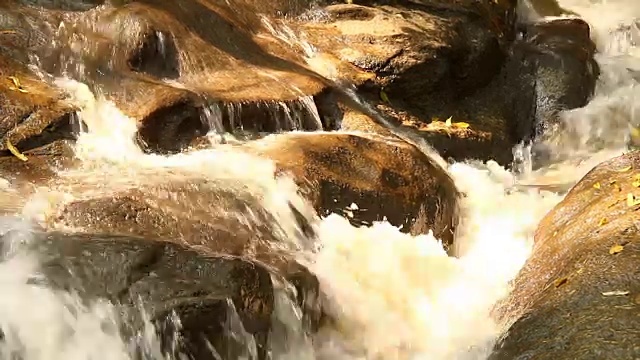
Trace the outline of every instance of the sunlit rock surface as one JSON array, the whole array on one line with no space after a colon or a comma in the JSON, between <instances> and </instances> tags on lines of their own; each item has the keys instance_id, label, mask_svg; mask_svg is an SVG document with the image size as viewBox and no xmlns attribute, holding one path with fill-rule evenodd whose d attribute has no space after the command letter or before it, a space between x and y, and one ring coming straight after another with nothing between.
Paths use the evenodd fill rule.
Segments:
<instances>
[{"instance_id":1,"label":"sunlit rock surface","mask_svg":"<svg viewBox=\"0 0 640 360\"><path fill-rule=\"evenodd\" d=\"M498 308L497 313L509 327L490 359L534 358L539 359L570 359L633 358L640 351L636 340L640 333L640 326L636 319L640 303L640 275L638 265L640 250L640 190L640 152L636 151L604 162L590 171L540 223L537 230L532 254L514 282L514 291Z\"/></svg>"},{"instance_id":2,"label":"sunlit rock surface","mask_svg":"<svg viewBox=\"0 0 640 360\"><path fill-rule=\"evenodd\" d=\"M375 221L386 220L396 226L401 226L403 231L416 235L430 231L448 247L452 244L458 222L458 208L459 194L453 181L436 159L422 153L416 148L404 142L390 138L329 133L315 134L300 134L274 135L246 145L249 150L275 161L280 171L293 174L303 191L321 215L342 214L355 226L370 225Z\"/></svg>"}]
</instances>

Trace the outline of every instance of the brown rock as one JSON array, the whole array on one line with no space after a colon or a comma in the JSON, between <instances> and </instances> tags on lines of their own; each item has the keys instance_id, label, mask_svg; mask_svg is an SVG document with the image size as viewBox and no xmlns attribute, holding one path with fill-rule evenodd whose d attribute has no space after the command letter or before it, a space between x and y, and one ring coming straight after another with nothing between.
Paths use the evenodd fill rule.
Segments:
<instances>
[{"instance_id":1,"label":"brown rock","mask_svg":"<svg viewBox=\"0 0 640 360\"><path fill-rule=\"evenodd\" d=\"M367 225L385 218L392 224L411 234L423 234L430 230L447 246L451 245L458 220L457 204L459 195L452 180L441 166L414 147L402 141L371 135L355 135L336 133L293 134L273 135L244 146L250 151L274 160L281 171L291 173L321 215L332 213L345 214L354 226ZM350 208L354 202L359 209Z\"/></svg>"},{"instance_id":2,"label":"brown rock","mask_svg":"<svg viewBox=\"0 0 640 360\"><path fill-rule=\"evenodd\" d=\"M7 145L8 141L20 151L25 151L43 146L58 140L73 140L73 133L71 123L71 114L76 110L73 106L66 102L64 94L51 85L40 79L24 65L0 54L0 155L10 156Z\"/></svg>"},{"instance_id":3,"label":"brown rock","mask_svg":"<svg viewBox=\"0 0 640 360\"><path fill-rule=\"evenodd\" d=\"M373 6L369 1L328 6L324 9L328 14L329 21L302 24L301 29L307 33L311 42L322 50L365 71L376 75L373 81L378 88L384 88L391 99L402 99L411 105L420 105L426 108L435 103L450 101L488 83L498 72L505 58L502 46L512 35L514 4L504 2L445 1L426 0L422 1L395 1L388 5Z\"/></svg>"},{"instance_id":4,"label":"brown rock","mask_svg":"<svg viewBox=\"0 0 640 360\"><path fill-rule=\"evenodd\" d=\"M20 102L25 102L0 128L1 135L33 113L15 138L15 142L23 141L21 134L41 131L54 119L68 116L70 106L51 105L63 93L35 78L25 67L35 59L43 70L54 76L65 75L87 84L94 93L114 102L125 114L141 123L141 139L153 151L180 151L190 140L211 130L214 124L208 123L206 107L212 104L232 107L236 113L215 120L229 132L240 126L252 131L315 130L321 127L317 114L309 113L312 119L280 123L282 117L298 110L295 105L304 103L330 85L330 81L307 68L300 53L278 39L266 29L258 12L268 8L274 11L300 11L302 3L295 4L285 1L266 5L256 1L237 2L232 5L222 0L181 0L177 2L151 1L128 1L97 7L97 2L71 1L60 2L38 1L33 7L13 0L0 21L0 44L4 50L3 75L15 75L42 100L24 99L24 93L12 94L5 109L13 109ZM43 145L46 140L39 139L37 145ZM172 145L168 139L176 139Z\"/></svg>"},{"instance_id":5,"label":"brown rock","mask_svg":"<svg viewBox=\"0 0 640 360\"><path fill-rule=\"evenodd\" d=\"M640 152L633 152L602 163L589 172L541 222L535 236L535 245L531 256L514 281L514 290L497 311L498 316L510 325L505 338L500 341L490 359L511 359L523 357L541 359L611 359L634 358L639 350L637 341L640 331L637 315L640 308L633 297L640 292L640 224L639 220L640 202L640 189L637 182L640 178Z\"/></svg>"},{"instance_id":6,"label":"brown rock","mask_svg":"<svg viewBox=\"0 0 640 360\"><path fill-rule=\"evenodd\" d=\"M248 259L230 256L203 254L183 246L133 237L88 234L34 233L35 240L29 244L29 249L40 258L43 277L37 279L39 285L46 285L56 290L73 291L85 301L110 300L116 308L118 331L133 350L142 354L148 352L148 345L139 340L139 334L149 319L154 324L163 353L207 360L219 359L211 350L212 345L224 359L242 358L251 351L251 344L242 338L240 331L246 331L255 343L258 359L266 359L269 351L269 339L274 309L277 304L275 297L276 287L267 268ZM9 239L0 235L0 246L4 251ZM14 355L21 357L27 356L17 348ZM180 326L176 327L173 316L179 316ZM105 329L111 329L110 324L104 323ZM143 307L144 316L140 310L140 303Z\"/></svg>"},{"instance_id":7,"label":"brown rock","mask_svg":"<svg viewBox=\"0 0 640 360\"><path fill-rule=\"evenodd\" d=\"M489 80L466 85L456 84L455 79L439 80L428 86L422 82L441 76L432 70L422 75L408 76L404 81L421 89L433 89L414 96L408 88L395 92L390 88L369 97L382 112L395 119L397 123L420 134L446 158L452 158L459 161L470 158L486 160L493 159L504 165L510 164L512 160L511 148L520 141L535 141L534 153L537 167L554 157L547 149L548 142L571 141L570 135L558 137L566 132L556 130L561 126L558 115L560 111L585 106L593 93L599 69L594 59L595 47L590 38L589 25L579 19L561 19L524 25L520 29L520 37L508 45L508 55L498 62L499 70L493 72L483 64L478 64L476 71L493 74ZM368 131L379 131L372 121L345 119L342 129ZM450 116L454 122L467 122L470 126L460 130L438 126ZM458 44L467 40L443 26L450 38L440 40L444 44ZM366 21L361 21L364 29L375 29L375 24L368 25ZM448 90L442 83L455 85L455 90ZM376 77L393 77L391 72ZM393 44L393 40L387 39L383 43ZM451 59L446 59L447 63L456 63ZM393 19L386 22L405 21Z\"/></svg>"},{"instance_id":8,"label":"brown rock","mask_svg":"<svg viewBox=\"0 0 640 360\"><path fill-rule=\"evenodd\" d=\"M259 195L227 183L219 183L211 179L175 176L162 170L158 173L149 173L148 177L163 177L158 183L125 186L122 190L114 189L98 194L95 186L85 184L85 178L76 179L81 183L75 183L69 178L57 179L57 185L63 188L73 188L77 200L62 206L57 213L50 216L47 225L48 229L71 228L80 233L132 236L154 242L160 241L175 243L208 255L218 256L238 256L258 262L267 267L274 275L284 277L298 289L295 300L304 311L305 323L313 328L317 326L321 318L318 281L307 269L296 261L292 253L298 246L303 248L313 245L314 233L310 226L311 216L290 205L291 217L296 219L297 223L281 223L262 203ZM82 191L85 186L88 191L87 195ZM292 227L285 230L283 225Z\"/></svg>"}]
</instances>

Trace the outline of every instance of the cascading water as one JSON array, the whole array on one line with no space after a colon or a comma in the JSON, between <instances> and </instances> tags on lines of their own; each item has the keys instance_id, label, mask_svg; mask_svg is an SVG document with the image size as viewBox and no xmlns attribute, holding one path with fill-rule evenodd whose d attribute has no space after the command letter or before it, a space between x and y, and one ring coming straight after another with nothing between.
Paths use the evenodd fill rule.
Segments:
<instances>
[{"instance_id":1,"label":"cascading water","mask_svg":"<svg viewBox=\"0 0 640 360\"><path fill-rule=\"evenodd\" d=\"M579 145L560 143L556 150L577 153L567 162L526 174L520 179L493 162L457 163L447 166L459 189L467 195L462 202L462 218L455 250L457 258L450 257L433 235L409 236L384 221L367 228L355 228L338 215L330 215L317 223L317 251L310 251L303 243L289 204L293 203L311 220L313 213L289 178L273 178L274 166L270 161L236 151L228 145L169 156L144 154L133 140L137 125L109 102L95 98L85 85L59 78L57 85L69 92L78 107L78 124L87 124L76 143L75 151L80 163L78 167L61 172L56 183L38 189L22 204L24 221L11 218L0 219L0 235L10 232L16 243L29 241L30 223L46 222L62 202L110 195L131 188L153 189L164 184L192 179L206 179L211 186L260 195L263 207L272 214L286 247L297 252L320 281L328 313L335 316L339 323L309 339L300 333L300 310L285 295L288 284L278 284L272 344L274 359L485 359L501 329L488 316L492 305L509 291L508 283L527 259L537 221L563 196L533 188L511 192L518 183L575 182L598 162L624 151L625 124L636 120L637 87L629 68L640 64L639 48L631 33L621 35L620 31L635 31L631 22L640 17L640 6L633 0L606 1L566 0L562 5L584 16L593 26L603 73L594 98L588 106L565 113L564 118L580 136ZM135 358L133 347L142 348L149 359L170 359L158 350L158 342L149 326L133 345L124 342L116 330L114 309L106 302L84 305L72 294L57 292L30 284L38 269L37 259L18 253L0 265L0 326L4 340L0 346L0 359L77 359L114 360ZM227 327L247 343L246 359L254 359L252 339L233 318ZM213 107L205 117L216 122L222 109ZM232 122L237 108L227 107ZM284 39L293 41L289 32L283 32ZM527 148L519 149L526 160ZM0 191L12 191L7 184Z\"/></svg>"}]
</instances>

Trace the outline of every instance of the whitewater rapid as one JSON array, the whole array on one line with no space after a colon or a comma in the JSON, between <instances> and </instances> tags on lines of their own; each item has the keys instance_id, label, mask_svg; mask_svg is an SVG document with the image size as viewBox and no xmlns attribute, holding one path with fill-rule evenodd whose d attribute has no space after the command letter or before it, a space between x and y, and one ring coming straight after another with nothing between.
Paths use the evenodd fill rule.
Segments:
<instances>
[{"instance_id":1,"label":"whitewater rapid","mask_svg":"<svg viewBox=\"0 0 640 360\"><path fill-rule=\"evenodd\" d=\"M0 234L12 230L17 240L29 239L30 223L45 223L59 205L73 200L104 196L119 191L175 180L194 178L213 180L217 186L239 186L246 191L259 194L282 229L281 238L300 253L300 257L320 281L328 312L340 320L334 330L322 330L313 340L300 335L289 339L287 350L276 354L279 360L345 359L481 359L487 356L495 339L504 330L488 316L493 304L509 292L509 284L526 260L531 250L533 233L539 220L562 199L562 195L531 188L525 191L511 191L516 183L575 182L599 162L625 152L624 127L637 116L639 90L628 72L629 66L640 66L640 49L632 38L615 31L640 16L640 4L632 0L607 1L565 0L562 5L580 14L592 25L602 72L594 98L587 107L563 113L564 118L583 139L600 139L598 148L590 147L591 141L579 141L580 146L557 150L580 154L565 163L517 177L494 162L460 162L449 165L448 170L463 194L461 222L455 248L456 258L448 256L439 241L430 234L410 237L384 221L365 228L356 228L337 215L331 215L318 222L318 251L305 251L297 238L295 221L288 207L289 201L311 217L313 210L299 195L291 178L273 178L274 164L270 161L236 151L226 145L216 145L210 149L168 156L144 154L134 142L136 123L125 116L112 104L93 95L85 85L59 78L58 85L69 93L81 109L78 116L89 128L77 140L75 152L81 163L79 167L63 171L58 175L64 180L54 186L37 188L22 206L22 219L8 218L0 220ZM114 310L109 303L83 304L72 295L26 284L28 279L37 272L38 261L25 253L0 263L0 328L9 329L0 348L0 360L9 360L16 351L26 360L122 360L135 358L131 345L123 341L116 330ZM294 305L281 298L276 311L294 334L299 326ZM136 346L146 347L154 360L164 359L152 330L148 327Z\"/></svg>"}]
</instances>

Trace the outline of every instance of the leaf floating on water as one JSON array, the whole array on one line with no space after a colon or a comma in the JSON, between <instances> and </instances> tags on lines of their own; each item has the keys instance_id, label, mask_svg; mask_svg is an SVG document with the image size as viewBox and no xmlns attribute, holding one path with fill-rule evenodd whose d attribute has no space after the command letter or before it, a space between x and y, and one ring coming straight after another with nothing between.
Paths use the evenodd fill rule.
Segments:
<instances>
[{"instance_id":1,"label":"leaf floating on water","mask_svg":"<svg viewBox=\"0 0 640 360\"><path fill-rule=\"evenodd\" d=\"M8 139L6 142L6 146L9 151L16 157L21 160L26 162L28 159L26 156L18 151Z\"/></svg>"},{"instance_id":2,"label":"leaf floating on water","mask_svg":"<svg viewBox=\"0 0 640 360\"><path fill-rule=\"evenodd\" d=\"M385 90L380 90L380 97L383 102L390 103L390 101L386 93L386 92L383 91Z\"/></svg>"},{"instance_id":3,"label":"leaf floating on water","mask_svg":"<svg viewBox=\"0 0 640 360\"><path fill-rule=\"evenodd\" d=\"M554 282L554 286L557 288L563 285L568 282L568 278L567 277L563 277L563 278L556 279Z\"/></svg>"},{"instance_id":4,"label":"leaf floating on water","mask_svg":"<svg viewBox=\"0 0 640 360\"><path fill-rule=\"evenodd\" d=\"M640 198L636 198L632 193L628 193L627 196L627 206L630 207L637 206L635 205L640 205Z\"/></svg>"},{"instance_id":5,"label":"leaf floating on water","mask_svg":"<svg viewBox=\"0 0 640 360\"><path fill-rule=\"evenodd\" d=\"M624 296L629 294L631 292L627 291L615 290L616 291L603 292L602 295L605 296Z\"/></svg>"},{"instance_id":6,"label":"leaf floating on water","mask_svg":"<svg viewBox=\"0 0 640 360\"><path fill-rule=\"evenodd\" d=\"M623 251L624 250L624 246L622 245L613 245L609 250L609 254L614 255L619 253Z\"/></svg>"},{"instance_id":7,"label":"leaf floating on water","mask_svg":"<svg viewBox=\"0 0 640 360\"><path fill-rule=\"evenodd\" d=\"M631 170L632 167L630 166L626 166L628 167L621 168L615 171L620 172L629 172L627 171Z\"/></svg>"},{"instance_id":8,"label":"leaf floating on water","mask_svg":"<svg viewBox=\"0 0 640 360\"><path fill-rule=\"evenodd\" d=\"M445 126L450 127L452 126L452 117L450 116L447 120L446 118L445 125Z\"/></svg>"},{"instance_id":9,"label":"leaf floating on water","mask_svg":"<svg viewBox=\"0 0 640 360\"><path fill-rule=\"evenodd\" d=\"M607 218L604 217L599 221L598 226L602 226L608 223L608 222Z\"/></svg>"},{"instance_id":10,"label":"leaf floating on water","mask_svg":"<svg viewBox=\"0 0 640 360\"><path fill-rule=\"evenodd\" d=\"M597 182L592 186L596 189L600 189L601 187L601 186L600 182Z\"/></svg>"}]
</instances>

